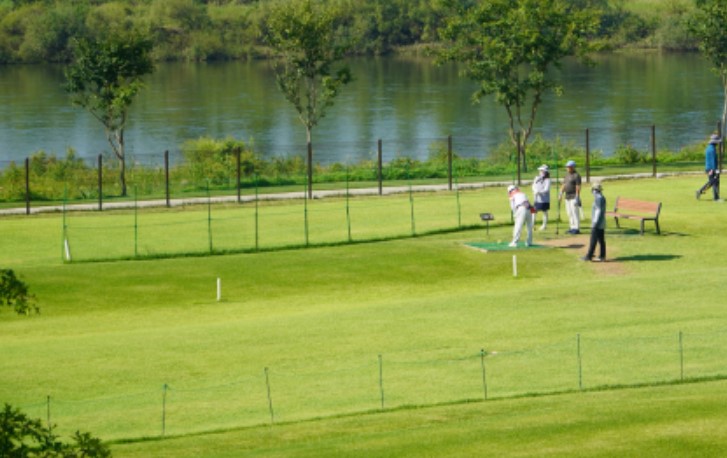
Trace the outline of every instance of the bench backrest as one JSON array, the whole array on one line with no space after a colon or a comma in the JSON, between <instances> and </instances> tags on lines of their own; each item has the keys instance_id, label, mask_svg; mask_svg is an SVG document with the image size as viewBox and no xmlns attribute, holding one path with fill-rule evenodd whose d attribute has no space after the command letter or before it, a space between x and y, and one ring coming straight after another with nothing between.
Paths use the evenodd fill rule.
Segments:
<instances>
[{"instance_id":1,"label":"bench backrest","mask_svg":"<svg viewBox=\"0 0 727 458\"><path fill-rule=\"evenodd\" d=\"M618 197L617 196L615 207L615 212L630 213L635 213L658 216L661 208L661 203L657 202L643 201Z\"/></svg>"}]
</instances>

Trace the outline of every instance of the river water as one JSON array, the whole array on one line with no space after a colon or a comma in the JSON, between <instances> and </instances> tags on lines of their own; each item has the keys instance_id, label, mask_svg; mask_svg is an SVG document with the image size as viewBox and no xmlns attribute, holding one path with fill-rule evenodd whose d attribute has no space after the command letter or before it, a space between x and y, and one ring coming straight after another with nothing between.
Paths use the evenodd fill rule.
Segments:
<instances>
[{"instance_id":1,"label":"river water","mask_svg":"<svg viewBox=\"0 0 727 458\"><path fill-rule=\"evenodd\" d=\"M474 105L470 98L477 85L459 75L456 65L436 66L430 59L407 57L358 58L349 63L355 80L345 87L312 135L317 163L352 162L374 157L378 138L382 140L385 160L401 155L425 159L433 145L452 135L455 152L463 156L483 157L497 145L506 141L508 120L505 111L489 97ZM644 53L599 55L593 68L569 61L556 73L565 91L561 97L548 93L536 117L536 131L544 137L584 144L585 129L590 128L591 148L609 156L618 145L631 144L643 150L649 149L651 125L656 125L658 147L672 150L703 141L716 126L723 105L720 78L710 70L708 62L697 54ZM126 136L128 154L141 162L158 162L165 150L177 155L185 141L202 137L222 138L231 137L248 142L264 157L299 155L305 154L305 132L292 108L276 88L274 75L267 61L211 63L164 63L146 79L146 87L132 104ZM63 157L69 148L89 159L110 151L100 123L82 109L72 106L63 88L63 68L59 66L0 66L0 168L40 150Z\"/></svg>"}]
</instances>

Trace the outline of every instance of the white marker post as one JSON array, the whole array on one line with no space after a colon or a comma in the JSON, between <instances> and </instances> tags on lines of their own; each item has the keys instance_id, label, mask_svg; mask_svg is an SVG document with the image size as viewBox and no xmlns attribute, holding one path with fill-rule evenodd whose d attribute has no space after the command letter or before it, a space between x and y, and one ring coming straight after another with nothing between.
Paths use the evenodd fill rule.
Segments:
<instances>
[{"instance_id":1,"label":"white marker post","mask_svg":"<svg viewBox=\"0 0 727 458\"><path fill-rule=\"evenodd\" d=\"M516 277L518 276L517 269L517 259L516 255L513 255L513 276Z\"/></svg>"},{"instance_id":2,"label":"white marker post","mask_svg":"<svg viewBox=\"0 0 727 458\"><path fill-rule=\"evenodd\" d=\"M217 300L218 302L221 301L222 294L221 287L221 278L218 277L217 280Z\"/></svg>"},{"instance_id":3,"label":"white marker post","mask_svg":"<svg viewBox=\"0 0 727 458\"><path fill-rule=\"evenodd\" d=\"M64 241L64 249L66 261L71 262L71 255L70 246L67 238L65 238Z\"/></svg>"}]
</instances>

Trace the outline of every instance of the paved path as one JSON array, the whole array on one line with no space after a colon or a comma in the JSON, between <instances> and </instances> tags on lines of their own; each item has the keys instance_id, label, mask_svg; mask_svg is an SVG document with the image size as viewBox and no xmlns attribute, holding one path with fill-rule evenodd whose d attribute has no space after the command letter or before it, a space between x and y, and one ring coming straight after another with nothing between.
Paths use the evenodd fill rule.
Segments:
<instances>
[{"instance_id":1,"label":"paved path","mask_svg":"<svg viewBox=\"0 0 727 458\"><path fill-rule=\"evenodd\" d=\"M122 209L133 209L136 204L140 208L166 207L166 199L150 200L109 202L103 202L103 210ZM259 194L256 199L263 200L284 200L301 199L305 198L305 192L296 192ZM500 181L496 182L484 182L460 183L456 186L460 189L477 189L491 187L504 187L510 185L513 181ZM205 204L209 201L207 197L195 197L197 198L170 199L170 207ZM652 173L643 173L639 174L629 174L600 177L590 177L594 180L605 181L624 179L633 179L652 178ZM330 197L341 197L346 195L346 190L336 189L338 190L318 190L313 192L313 199L319 199ZM420 185L412 186L411 189L416 192L432 192L448 190L448 184L440 184L436 185ZM98 202L85 204L73 204L65 206L66 211L98 211ZM57 212L63 211L63 206L57 205L33 207L31 202L30 214ZM361 196L372 195L378 195L378 187L373 188L355 188L348 191L349 195ZM385 187L381 190L383 195L389 195L409 192L410 186L398 186L396 187ZM0 216L7 215L26 215L26 207L8 208L10 209L0 209ZM237 202L237 195L230 196L216 196L209 199L212 203L232 203ZM677 172L673 173L657 173L657 178L669 176L703 174L700 172ZM252 195L245 195L240 198L241 202L255 202L256 196ZM532 181L524 180L522 185L529 185Z\"/></svg>"}]
</instances>

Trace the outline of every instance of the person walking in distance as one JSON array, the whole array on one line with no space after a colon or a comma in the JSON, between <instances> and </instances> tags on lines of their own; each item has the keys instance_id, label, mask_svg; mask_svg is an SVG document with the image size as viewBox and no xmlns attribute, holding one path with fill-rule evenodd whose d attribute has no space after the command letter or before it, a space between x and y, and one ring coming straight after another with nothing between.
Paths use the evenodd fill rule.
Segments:
<instances>
[{"instance_id":1,"label":"person walking in distance","mask_svg":"<svg viewBox=\"0 0 727 458\"><path fill-rule=\"evenodd\" d=\"M596 261L598 262L605 261L606 257L605 226L606 200L602 192L602 185L597 183L592 186L592 191L594 198L591 217L591 233L589 246L587 254L581 259L585 261ZM594 257L595 250L597 244L600 246L599 257Z\"/></svg>"},{"instance_id":2,"label":"person walking in distance","mask_svg":"<svg viewBox=\"0 0 727 458\"><path fill-rule=\"evenodd\" d=\"M509 197L511 209L513 213L514 219L513 239L509 246L516 247L520 238L524 224L527 228L527 239L525 245L528 246L532 245L533 219L530 202L525 194L517 186L511 185L507 189Z\"/></svg>"},{"instance_id":3,"label":"person walking in distance","mask_svg":"<svg viewBox=\"0 0 727 458\"><path fill-rule=\"evenodd\" d=\"M533 179L532 187L534 198L535 213L533 216L533 224L535 224L535 219L538 212L542 212L542 224L539 230L545 230L548 222L548 212L550 208L550 189L551 183L548 165L543 164L538 169L540 174Z\"/></svg>"},{"instance_id":4,"label":"person walking in distance","mask_svg":"<svg viewBox=\"0 0 727 458\"><path fill-rule=\"evenodd\" d=\"M566 163L567 173L563 181L559 195L559 200L565 197L566 209L568 215L570 228L567 232L570 234L580 234L580 210L581 202L580 198L581 184L581 177L575 169L576 163L571 160Z\"/></svg>"},{"instance_id":5,"label":"person walking in distance","mask_svg":"<svg viewBox=\"0 0 727 458\"><path fill-rule=\"evenodd\" d=\"M718 201L720 197L719 196L720 174L717 150L717 145L722 141L718 134L712 134L705 151L705 172L708 177L708 181L696 193L696 198L699 199L711 186L713 194L713 200Z\"/></svg>"}]
</instances>

